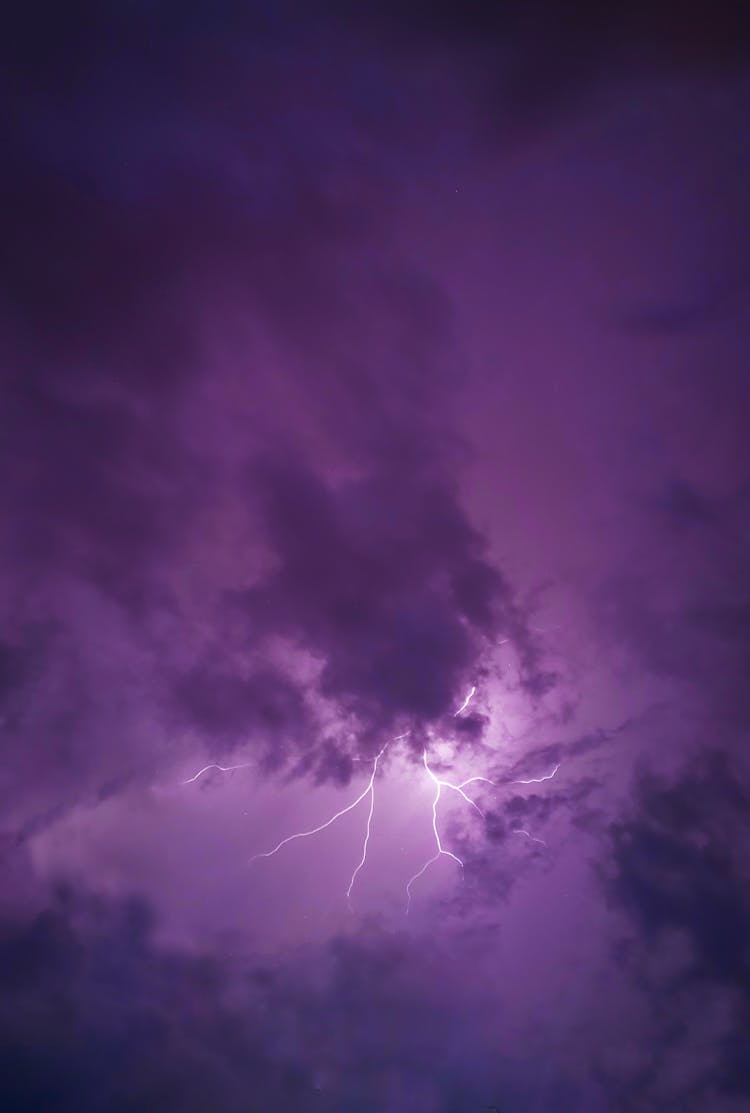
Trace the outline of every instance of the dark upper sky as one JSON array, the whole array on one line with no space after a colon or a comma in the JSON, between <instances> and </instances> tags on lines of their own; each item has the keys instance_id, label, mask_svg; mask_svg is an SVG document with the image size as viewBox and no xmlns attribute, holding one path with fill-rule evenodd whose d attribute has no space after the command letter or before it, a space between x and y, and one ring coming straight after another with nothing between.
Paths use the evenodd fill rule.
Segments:
<instances>
[{"instance_id":1,"label":"dark upper sky","mask_svg":"<svg viewBox=\"0 0 750 1113\"><path fill-rule=\"evenodd\" d=\"M3 104L0 455L0 738L0 1106L12 1113L123 1113L170 1108L177 1113L738 1113L750 1109L750 912L747 821L750 814L750 313L750 36L737 4L632 4L618 16L593 3L220 3L25 5L6 16L0 45Z\"/></svg>"}]
</instances>

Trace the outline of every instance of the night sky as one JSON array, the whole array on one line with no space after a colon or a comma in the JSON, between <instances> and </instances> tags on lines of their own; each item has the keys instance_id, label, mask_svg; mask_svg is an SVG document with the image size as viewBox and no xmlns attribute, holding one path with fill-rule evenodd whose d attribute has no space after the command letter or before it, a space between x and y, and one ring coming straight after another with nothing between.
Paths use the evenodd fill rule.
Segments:
<instances>
[{"instance_id":1,"label":"night sky","mask_svg":"<svg viewBox=\"0 0 750 1113\"><path fill-rule=\"evenodd\" d=\"M305 3L211 0L19 4L3 16L0 305L0 1110L18 1113L737 1113L750 1110L750 41L738 4L598 3Z\"/></svg>"}]
</instances>

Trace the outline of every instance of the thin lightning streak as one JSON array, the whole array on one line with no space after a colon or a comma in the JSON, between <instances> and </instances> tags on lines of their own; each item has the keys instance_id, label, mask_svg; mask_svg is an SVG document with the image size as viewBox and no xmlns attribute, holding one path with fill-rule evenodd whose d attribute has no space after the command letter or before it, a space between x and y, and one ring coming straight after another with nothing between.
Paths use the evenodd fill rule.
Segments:
<instances>
[{"instance_id":1,"label":"thin lightning streak","mask_svg":"<svg viewBox=\"0 0 750 1113\"><path fill-rule=\"evenodd\" d=\"M376 757L372 777L370 784L370 803L366 826L361 859L352 873L346 893L347 903L351 911L353 909L351 895L357 876L360 871L366 863L367 853L371 830L371 825L374 811L375 797L373 782L378 760Z\"/></svg>"},{"instance_id":2,"label":"thin lightning streak","mask_svg":"<svg viewBox=\"0 0 750 1113\"><path fill-rule=\"evenodd\" d=\"M218 764L213 763L204 767L193 776L185 781L181 782L184 786L195 782L205 773L213 769L219 770L224 773L240 769L249 767L251 763L243 763L227 767L222 766Z\"/></svg>"},{"instance_id":3,"label":"thin lightning streak","mask_svg":"<svg viewBox=\"0 0 750 1113\"><path fill-rule=\"evenodd\" d=\"M428 764L427 751L423 750L423 764L426 772L435 785L436 789L432 804L432 825L436 848L436 854L426 861L419 871L408 880L406 888L407 898L406 915L410 914L411 890L414 883L425 873L428 868L442 856L449 857L463 869L464 863L458 856L443 847L437 825L437 808L443 788L448 788L456 792L483 817L483 813L474 800L467 796L464 789L467 785L478 782L495 783L484 777L472 777L457 785L436 776Z\"/></svg>"},{"instance_id":4,"label":"thin lightning streak","mask_svg":"<svg viewBox=\"0 0 750 1113\"><path fill-rule=\"evenodd\" d=\"M321 832L329 827L337 820L352 810L367 796L370 791L369 783L368 786L353 802L343 809L335 814L324 823L310 830L295 833L283 839L271 850L267 852L262 852L253 856L249 861L254 861L261 858L268 858L273 856L284 846L291 842L301 838L306 838Z\"/></svg>"},{"instance_id":5,"label":"thin lightning streak","mask_svg":"<svg viewBox=\"0 0 750 1113\"><path fill-rule=\"evenodd\" d=\"M374 783L377 772L378 763L389 743L385 744L374 759L372 770L368 784L361 794L350 804L336 813L324 823L308 831L296 832L280 841L272 850L254 855L250 860L251 862L261 858L268 858L274 856L282 847L295 840L309 837L321 832L331 826L335 821L354 809L366 796L370 795L370 806L366 826L361 859L353 871L346 893L347 901L351 909L351 894L358 874L366 862L373 815L375 798Z\"/></svg>"},{"instance_id":6,"label":"thin lightning streak","mask_svg":"<svg viewBox=\"0 0 750 1113\"><path fill-rule=\"evenodd\" d=\"M560 764L558 763L549 774L538 778L534 778L515 780L509 783L514 784L532 784L541 783L546 781L552 779L560 768Z\"/></svg>"},{"instance_id":7,"label":"thin lightning streak","mask_svg":"<svg viewBox=\"0 0 750 1113\"><path fill-rule=\"evenodd\" d=\"M404 739L409 736L409 732L406 732L396 737L391 741L396 742ZM358 756L351 757L352 762L359 762L367 759L364 759ZM383 751L381 749L381 754L376 755L378 760Z\"/></svg>"},{"instance_id":8,"label":"thin lightning streak","mask_svg":"<svg viewBox=\"0 0 750 1113\"><path fill-rule=\"evenodd\" d=\"M548 844L543 840L531 835L527 830L523 829L513 829L513 833L527 837L531 841L547 847Z\"/></svg>"},{"instance_id":9,"label":"thin lightning streak","mask_svg":"<svg viewBox=\"0 0 750 1113\"><path fill-rule=\"evenodd\" d=\"M484 818L483 813L474 800L468 797L464 791L465 786L473 783L482 782L495 785L495 782L485 777L478 776L467 779L458 786L446 781L441 782L442 785L455 791Z\"/></svg>"},{"instance_id":10,"label":"thin lightning streak","mask_svg":"<svg viewBox=\"0 0 750 1113\"><path fill-rule=\"evenodd\" d=\"M476 692L476 686L472 686L463 703L454 714L454 717L458 717L468 706L474 696Z\"/></svg>"},{"instance_id":11,"label":"thin lightning streak","mask_svg":"<svg viewBox=\"0 0 750 1113\"><path fill-rule=\"evenodd\" d=\"M352 911L351 895L359 873L366 865L375 806L375 782L379 761L390 743L386 743L374 758L369 780L363 791L350 803L321 824L309 830L296 832L284 838L271 850L255 854L249 861L272 857L288 844L298 839L308 838L320 833L354 809L369 795L369 807L365 826L361 857L354 868L346 892L347 904ZM497 782L482 776L471 777L457 784L437 776L429 766L426 748L423 752L423 764L425 771L436 787L432 803L432 828L436 851L409 880L406 886L407 901L405 912L409 914L412 896L412 887L440 857L450 858L464 871L464 862L454 853L443 846L438 828L437 811L444 787L455 792L484 819L484 814L478 804L464 791L468 786L479 782L495 786ZM510 782L514 784L532 784L541 783L554 777L561 765L557 764L548 774L537 778L520 779ZM454 713L455 718L465 711L476 693L476 686L472 686L462 704ZM523 829L513 829L515 833L546 847L547 843ZM208 766L186 783L190 783L212 767L228 771L221 766ZM395 743L409 736L409 731L391 740ZM359 761L363 759L355 757L352 761Z\"/></svg>"}]
</instances>

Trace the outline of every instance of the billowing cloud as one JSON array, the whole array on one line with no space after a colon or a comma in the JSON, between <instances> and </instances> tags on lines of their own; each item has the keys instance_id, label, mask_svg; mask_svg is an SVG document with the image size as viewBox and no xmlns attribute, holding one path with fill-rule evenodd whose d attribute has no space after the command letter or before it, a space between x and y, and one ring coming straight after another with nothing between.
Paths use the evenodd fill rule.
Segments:
<instances>
[{"instance_id":1,"label":"billowing cloud","mask_svg":"<svg viewBox=\"0 0 750 1113\"><path fill-rule=\"evenodd\" d=\"M323 1113L473 1113L482 1109L737 1112L747 1103L747 759L749 638L747 288L747 31L727 5L632 4L623 12L543 2L487 4L172 4L12 12L0 48L9 121L2 180L0 455L0 841L0 1090L20 1109L318 1110ZM404 888L426 862L407 914Z\"/></svg>"},{"instance_id":2,"label":"billowing cloud","mask_svg":"<svg viewBox=\"0 0 750 1113\"><path fill-rule=\"evenodd\" d=\"M651 1102L660 1092L665 1100L703 1109L727 1099L746 1100L750 1090L750 1075L743 1037L750 1017L750 971L748 879L744 859L744 818L749 804L747 790L721 751L699 755L674 783L645 773L638 781L631 812L612 828L612 856L605 874L608 897L627 915L634 929L622 943L623 960L636 974L648 1001L654 1045L631 1077L621 1080L620 1100ZM690 1063L695 1044L701 1053Z\"/></svg>"}]
</instances>

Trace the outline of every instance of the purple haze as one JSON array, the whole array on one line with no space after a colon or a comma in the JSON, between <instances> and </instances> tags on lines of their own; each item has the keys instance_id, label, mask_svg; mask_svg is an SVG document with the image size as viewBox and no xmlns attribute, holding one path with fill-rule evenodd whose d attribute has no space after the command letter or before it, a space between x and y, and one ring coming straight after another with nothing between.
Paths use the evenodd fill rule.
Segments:
<instances>
[{"instance_id":1,"label":"purple haze","mask_svg":"<svg viewBox=\"0 0 750 1113\"><path fill-rule=\"evenodd\" d=\"M0 1106L11 1113L116 1113L167 1108L179 1113L636 1113L739 1113L750 1108L750 941L748 731L750 724L750 224L750 35L732 5L634 5L618 17L595 5L219 3L28 7L9 15L0 49L6 106L0 277L2 515L0 670Z\"/></svg>"}]
</instances>

